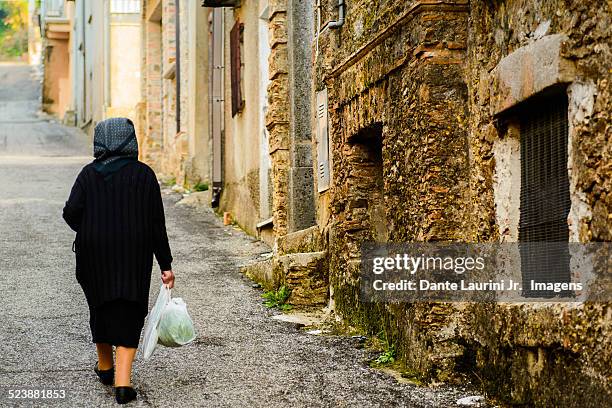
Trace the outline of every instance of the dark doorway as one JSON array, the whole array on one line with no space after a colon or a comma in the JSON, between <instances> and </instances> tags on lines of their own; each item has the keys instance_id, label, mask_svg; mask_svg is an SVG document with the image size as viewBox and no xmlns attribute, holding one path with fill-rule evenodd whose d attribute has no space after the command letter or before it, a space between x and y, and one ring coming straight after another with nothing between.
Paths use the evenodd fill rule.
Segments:
<instances>
[{"instance_id":1,"label":"dark doorway","mask_svg":"<svg viewBox=\"0 0 612 408\"><path fill-rule=\"evenodd\" d=\"M354 207L361 207L366 209L369 223L369 238L377 242L386 242L388 238L388 229L385 211L383 165L383 124L378 122L362 129L347 140L352 148L349 160L352 166L350 174L349 187L353 189L350 195L354 197L349 204Z\"/></svg>"}]
</instances>

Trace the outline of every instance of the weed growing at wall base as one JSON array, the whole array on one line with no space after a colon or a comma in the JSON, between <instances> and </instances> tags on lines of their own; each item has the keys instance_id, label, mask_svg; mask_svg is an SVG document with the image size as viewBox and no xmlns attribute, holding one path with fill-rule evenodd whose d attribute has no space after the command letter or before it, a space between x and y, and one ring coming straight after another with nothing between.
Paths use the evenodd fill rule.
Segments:
<instances>
[{"instance_id":1,"label":"weed growing at wall base","mask_svg":"<svg viewBox=\"0 0 612 408\"><path fill-rule=\"evenodd\" d=\"M262 296L265 299L263 303L266 307L271 308L278 308L281 310L291 310L292 306L285 303L289 297L291 292L286 286L281 286L278 290L265 292Z\"/></svg>"},{"instance_id":2,"label":"weed growing at wall base","mask_svg":"<svg viewBox=\"0 0 612 408\"><path fill-rule=\"evenodd\" d=\"M395 362L395 358L396 354L395 348L392 344L388 349L383 352L375 361L376 364L383 365L392 364Z\"/></svg>"},{"instance_id":3,"label":"weed growing at wall base","mask_svg":"<svg viewBox=\"0 0 612 408\"><path fill-rule=\"evenodd\" d=\"M194 191L198 192L207 191L209 187L207 183L198 182L193 188Z\"/></svg>"}]
</instances>

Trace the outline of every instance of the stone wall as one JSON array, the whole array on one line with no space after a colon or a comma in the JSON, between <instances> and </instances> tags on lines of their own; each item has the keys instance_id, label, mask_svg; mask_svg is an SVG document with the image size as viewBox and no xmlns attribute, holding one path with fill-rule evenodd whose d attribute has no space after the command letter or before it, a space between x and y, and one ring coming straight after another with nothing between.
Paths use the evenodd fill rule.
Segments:
<instances>
[{"instance_id":1,"label":"stone wall","mask_svg":"<svg viewBox=\"0 0 612 408\"><path fill-rule=\"evenodd\" d=\"M520 0L512 1L471 2L467 73L466 79L469 91L470 198L465 228L469 241L489 241L506 240L513 235L499 220L500 203L495 201L495 180L501 177L499 162L509 157L495 148L511 138L512 126L500 126L498 113L503 119L505 110L556 87L569 96L569 160L571 208L568 220L571 242L610 241L612 227L610 190L612 186L610 113L612 108L610 85L612 60L610 24L612 20L609 2L551 1ZM612 359L612 345L610 341L610 304L563 305L472 306L462 317L466 326L466 352L491 389L509 401L546 406L603 406L611 399L610 366L602 362Z\"/></svg>"},{"instance_id":2,"label":"stone wall","mask_svg":"<svg viewBox=\"0 0 612 408\"><path fill-rule=\"evenodd\" d=\"M312 87L311 67L310 63L311 57L310 49L313 36L313 28L314 24L312 11L314 2L307 2L296 0L287 0L288 51L289 113L290 113L291 165L289 176L289 201L288 228L290 232L300 230L315 225L314 185L313 174L311 132L311 103Z\"/></svg>"},{"instance_id":3,"label":"stone wall","mask_svg":"<svg viewBox=\"0 0 612 408\"><path fill-rule=\"evenodd\" d=\"M161 168L164 176L173 176L176 180L178 184L182 184L180 146L178 142L181 138L178 132L176 118L177 107L176 72L171 73L172 67L176 68L176 30L175 26L176 18L176 13L175 0L162 0L162 6L162 100L162 122L163 126L162 143L162 153Z\"/></svg>"},{"instance_id":4,"label":"stone wall","mask_svg":"<svg viewBox=\"0 0 612 408\"><path fill-rule=\"evenodd\" d=\"M467 79L470 90L470 127L473 137L470 149L474 154L474 165L473 178L481 177L488 181L492 180L491 151L494 140L500 136L494 125L493 114L499 111L495 103L501 91L495 75L490 73L499 63L502 58L521 48L542 40L542 36L560 34L568 38L561 43L559 57L573 66L570 89L574 89L574 97L570 96L570 107L573 111L570 123L573 144L570 151L576 158L572 171L579 194L584 194L583 201L592 211L592 217L582 220L576 240L583 242L594 241L608 241L612 239L612 219L608 216L612 207L610 196L612 185L612 171L609 167L610 136L612 131L609 122L612 103L610 96L610 67L612 56L609 45L612 34L608 28L611 21L609 2L570 2L552 1L544 3L537 1L492 2L477 2L471 5L472 24L470 28L470 54ZM472 181L475 211L480 214L482 219L472 219L470 225L471 237L478 240L488 240L497 235L495 225L490 223L493 208L492 190L489 185Z\"/></svg>"},{"instance_id":5,"label":"stone wall","mask_svg":"<svg viewBox=\"0 0 612 408\"><path fill-rule=\"evenodd\" d=\"M465 188L468 178L466 112L467 89L462 75L467 37L465 30L468 16L466 3L430 4L395 2L385 7L363 2L350 2L346 26L339 31L327 31L319 39L320 54L317 59L315 85L318 90L328 87L330 112L330 139L332 154L332 183L328 195L331 218L324 229L329 230L330 276L334 305L349 323L361 326L373 333L385 330L405 362L428 378L448 376L461 349L445 344L453 308L446 305L431 307L427 305L391 306L361 303L358 297L360 246L366 240L389 241L453 240L463 238L458 225L464 217ZM324 2L323 22L336 17L331 2Z\"/></svg>"},{"instance_id":6,"label":"stone wall","mask_svg":"<svg viewBox=\"0 0 612 408\"><path fill-rule=\"evenodd\" d=\"M287 0L269 0L269 40L271 50L270 54L268 96L269 109L266 113L266 124L270 137L270 154L272 162L273 204L273 224L275 237L285 235L288 231L289 192L290 148L289 110L287 109L289 102L287 34Z\"/></svg>"},{"instance_id":7,"label":"stone wall","mask_svg":"<svg viewBox=\"0 0 612 408\"><path fill-rule=\"evenodd\" d=\"M609 240L611 228L610 107L610 9L602 1L588 7L581 2L497 1L412 1L370 2L365 0L348 2L346 24L339 30L326 30L313 46L315 91L328 87L332 173L331 190L318 196L318 218L328 235L329 276L335 307L348 323L360 326L373 333L383 330L397 349L401 362L427 380L472 376L487 392L512 403L541 406L602 406L610 396L610 367L603 362L611 360L609 304L594 305L366 304L359 300L360 244L366 240L398 242L451 240L473 242L497 242L509 227L499 222L502 209L494 204L509 196L500 185L512 179L512 161L504 162L514 150L511 143L500 147L494 142L506 139L497 114L551 87L567 87L570 98L570 177L572 181L572 236L580 241ZM546 35L565 34L569 40L560 42L561 57L548 59L539 54L533 58L548 62L543 72L526 70L514 95L503 81L503 58ZM322 1L322 24L337 17L336 1ZM567 62L576 69L568 80ZM505 208L508 218L517 212L515 208ZM518 67L532 67L524 58ZM513 239L511 232L503 240Z\"/></svg>"},{"instance_id":8,"label":"stone wall","mask_svg":"<svg viewBox=\"0 0 612 408\"><path fill-rule=\"evenodd\" d=\"M290 0L269 0L269 38L270 46L268 100L269 106L266 115L266 126L270 135L270 155L272 162L272 178L273 188L272 205L274 236L278 238L295 231L315 225L315 213L314 190L311 144L311 97L310 42L312 38L312 11L310 3Z\"/></svg>"}]
</instances>

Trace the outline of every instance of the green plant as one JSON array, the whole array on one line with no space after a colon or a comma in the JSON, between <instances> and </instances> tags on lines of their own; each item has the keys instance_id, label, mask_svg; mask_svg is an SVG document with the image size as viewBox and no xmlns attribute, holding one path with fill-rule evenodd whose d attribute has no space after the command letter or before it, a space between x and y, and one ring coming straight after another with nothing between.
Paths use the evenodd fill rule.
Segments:
<instances>
[{"instance_id":1,"label":"green plant","mask_svg":"<svg viewBox=\"0 0 612 408\"><path fill-rule=\"evenodd\" d=\"M383 365L394 364L396 355L395 346L392 345L389 347L381 354L379 356L375 361L376 364L381 365Z\"/></svg>"},{"instance_id":2,"label":"green plant","mask_svg":"<svg viewBox=\"0 0 612 408\"><path fill-rule=\"evenodd\" d=\"M176 183L176 179L174 176L163 181L163 184L166 186L174 186Z\"/></svg>"},{"instance_id":3,"label":"green plant","mask_svg":"<svg viewBox=\"0 0 612 408\"><path fill-rule=\"evenodd\" d=\"M271 308L277 307L282 310L289 310L293 307L290 305L285 303L289 297L291 292L287 287L283 285L278 290L274 291L267 291L261 296L265 299L263 303L266 307Z\"/></svg>"},{"instance_id":4,"label":"green plant","mask_svg":"<svg viewBox=\"0 0 612 408\"><path fill-rule=\"evenodd\" d=\"M383 328L377 335L372 337L370 341L370 346L374 349L380 351L381 353L376 359L371 362L371 366L382 366L391 365L396 362L396 350L395 345L391 344L388 338L386 331Z\"/></svg>"},{"instance_id":5,"label":"green plant","mask_svg":"<svg viewBox=\"0 0 612 408\"><path fill-rule=\"evenodd\" d=\"M197 192L206 191L207 191L209 187L207 183L198 182L198 183L194 185L193 190Z\"/></svg>"}]
</instances>

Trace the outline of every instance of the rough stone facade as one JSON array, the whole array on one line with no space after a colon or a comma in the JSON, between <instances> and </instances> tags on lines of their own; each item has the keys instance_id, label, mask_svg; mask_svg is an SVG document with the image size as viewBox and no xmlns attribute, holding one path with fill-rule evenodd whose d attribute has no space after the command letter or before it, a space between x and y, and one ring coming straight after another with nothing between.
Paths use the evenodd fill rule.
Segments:
<instances>
[{"instance_id":1,"label":"rough stone facade","mask_svg":"<svg viewBox=\"0 0 612 408\"><path fill-rule=\"evenodd\" d=\"M468 182L468 161L466 115L467 88L463 76L467 38L468 7L465 2L447 3L393 2L386 7L374 7L368 2L358 2L349 9L350 17L341 31L330 32L320 38L319 49L323 51L317 66L316 90L328 86L332 175L331 188L326 193L331 215L326 228L329 232L330 278L336 309L351 322L375 333L384 328L407 364L427 377L445 377L462 351L448 340L453 308L449 305L425 305L401 306L362 304L359 300L360 244L367 240L403 242L408 241L462 240L461 220L465 217L465 192ZM331 2L325 2L325 20L336 17Z\"/></svg>"},{"instance_id":2,"label":"rough stone facade","mask_svg":"<svg viewBox=\"0 0 612 408\"><path fill-rule=\"evenodd\" d=\"M266 114L266 126L270 135L270 154L272 162L273 202L273 225L275 237L285 235L288 231L289 193L290 145L289 112L288 108L289 98L287 35L287 0L270 0L269 5L269 41L270 45L268 98L269 108Z\"/></svg>"},{"instance_id":3,"label":"rough stone facade","mask_svg":"<svg viewBox=\"0 0 612 408\"><path fill-rule=\"evenodd\" d=\"M141 90L146 104L144 114L146 122L144 130L142 149L142 158L158 172L171 175L173 171L168 171L168 163L174 159L174 152L170 152L169 140L174 141L176 133L175 123L176 119L175 94L175 85L172 80L165 78L176 58L174 15L175 11L174 0L151 0L142 2L142 26L143 42L141 84Z\"/></svg>"},{"instance_id":4,"label":"rough stone facade","mask_svg":"<svg viewBox=\"0 0 612 408\"><path fill-rule=\"evenodd\" d=\"M272 163L274 236L278 238L291 232L312 226L315 222L311 135L310 120L311 73L309 61L310 43L312 36L311 20L312 16L310 5L306 2L279 0L270 0L269 5L269 40L271 49L269 61L269 83L268 90L269 108L266 114L266 125L270 135L270 154Z\"/></svg>"},{"instance_id":5,"label":"rough stone facade","mask_svg":"<svg viewBox=\"0 0 612 408\"><path fill-rule=\"evenodd\" d=\"M177 128L176 106L177 102L176 44L176 11L175 0L162 0L162 18L161 22L162 32L162 40L161 44L162 56L162 127L163 131L162 138L163 154L161 158L161 172L165 175L172 176L176 179L178 184L182 184L182 171L181 164L182 158L179 142L182 138Z\"/></svg>"},{"instance_id":6,"label":"rough stone facade","mask_svg":"<svg viewBox=\"0 0 612 408\"><path fill-rule=\"evenodd\" d=\"M461 374L475 377L487 392L511 403L541 406L604 406L611 396L609 363L612 358L609 304L523 304L519 305L447 304L363 304L359 299L360 244L367 240L398 242L450 240L472 242L494 242L513 239L512 215L518 209L508 208L506 217L500 217L499 199L509 195L498 187L504 162L516 149L512 143L500 147L499 142L512 139L512 126L504 126L500 119L508 109L553 88L569 94L570 142L568 167L571 181L572 209L568 220L571 240L583 242L609 240L612 229L610 190L612 181L610 112L611 18L609 2L549 1L523 0L459 1L349 1L345 25L339 30L326 30L312 47L315 60L315 91L328 88L332 177L330 190L318 195L318 225L326 236L332 303L346 320L375 334L383 329L394 344L403 363L426 379L452 380ZM322 0L322 24L337 17L336 1ZM506 227L498 220L510 218Z\"/></svg>"},{"instance_id":7,"label":"rough stone facade","mask_svg":"<svg viewBox=\"0 0 612 408\"><path fill-rule=\"evenodd\" d=\"M471 2L467 73L466 81L469 89L470 198L465 240L473 241L496 241L502 239L505 231L492 221L496 211L492 188L497 158L493 148L497 142L508 138L511 127L496 126L497 113L549 87L558 86L569 98L569 170L572 207L568 219L571 242L610 241L612 228L610 189L612 185L612 129L610 122L612 103L610 92L612 53L610 49L612 16L609 2L555 1L524 1ZM468 331L462 337L470 337L465 350L494 391L510 401L545 406L604 406L611 397L611 366L603 362L612 359L612 345L610 341L610 304L540 305L473 307L462 316ZM504 70L514 72L516 84L512 84ZM519 66L511 66L516 58Z\"/></svg>"}]
</instances>

